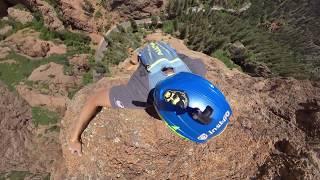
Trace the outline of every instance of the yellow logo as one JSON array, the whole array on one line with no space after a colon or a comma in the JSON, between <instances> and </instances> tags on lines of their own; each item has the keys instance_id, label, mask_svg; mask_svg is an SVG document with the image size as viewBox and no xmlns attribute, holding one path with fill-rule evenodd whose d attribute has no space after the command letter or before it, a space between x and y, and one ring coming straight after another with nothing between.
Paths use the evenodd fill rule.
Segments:
<instances>
[{"instance_id":1,"label":"yellow logo","mask_svg":"<svg viewBox=\"0 0 320 180\"><path fill-rule=\"evenodd\" d=\"M153 43L150 44L151 46L156 52L159 56L163 55L162 51L161 50L158 46L157 44Z\"/></svg>"}]
</instances>

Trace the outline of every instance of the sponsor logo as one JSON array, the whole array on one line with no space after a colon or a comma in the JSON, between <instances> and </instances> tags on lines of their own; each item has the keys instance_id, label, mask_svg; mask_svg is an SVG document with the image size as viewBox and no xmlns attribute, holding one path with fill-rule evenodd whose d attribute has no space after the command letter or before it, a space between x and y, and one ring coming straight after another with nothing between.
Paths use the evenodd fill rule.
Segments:
<instances>
[{"instance_id":1,"label":"sponsor logo","mask_svg":"<svg viewBox=\"0 0 320 180\"><path fill-rule=\"evenodd\" d=\"M211 130L207 131L211 134L214 134L228 119L229 116L230 118L230 113L231 115L230 111L226 111L224 115L222 120L220 121L219 122L216 126L216 127Z\"/></svg>"},{"instance_id":2,"label":"sponsor logo","mask_svg":"<svg viewBox=\"0 0 320 180\"><path fill-rule=\"evenodd\" d=\"M123 108L124 108L124 106L121 101L117 100L116 99L115 103L118 107Z\"/></svg>"},{"instance_id":3,"label":"sponsor logo","mask_svg":"<svg viewBox=\"0 0 320 180\"><path fill-rule=\"evenodd\" d=\"M209 136L205 133L202 134L196 139L201 140L206 140L208 137Z\"/></svg>"},{"instance_id":4,"label":"sponsor logo","mask_svg":"<svg viewBox=\"0 0 320 180\"><path fill-rule=\"evenodd\" d=\"M153 43L150 44L151 46L159 56L162 56L163 54L161 50L158 46L157 44Z\"/></svg>"}]
</instances>

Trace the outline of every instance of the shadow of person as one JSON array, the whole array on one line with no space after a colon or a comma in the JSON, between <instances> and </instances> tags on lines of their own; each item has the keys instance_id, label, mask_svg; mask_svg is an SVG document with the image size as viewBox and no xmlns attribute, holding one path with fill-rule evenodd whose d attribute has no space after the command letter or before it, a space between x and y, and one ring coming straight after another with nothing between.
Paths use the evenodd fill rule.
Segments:
<instances>
[{"instance_id":1,"label":"shadow of person","mask_svg":"<svg viewBox=\"0 0 320 180\"><path fill-rule=\"evenodd\" d=\"M146 113L157 120L161 120L162 122L162 120L158 114L153 104L154 99L153 98L153 91L155 90L151 90L149 93L147 100L147 102L136 101L132 101L132 105L133 104L138 107L142 107L144 108Z\"/></svg>"},{"instance_id":2,"label":"shadow of person","mask_svg":"<svg viewBox=\"0 0 320 180\"><path fill-rule=\"evenodd\" d=\"M158 120L161 120L162 122L162 120L157 112L154 107L155 106L150 106L145 109L146 113L149 113L147 114Z\"/></svg>"}]
</instances>

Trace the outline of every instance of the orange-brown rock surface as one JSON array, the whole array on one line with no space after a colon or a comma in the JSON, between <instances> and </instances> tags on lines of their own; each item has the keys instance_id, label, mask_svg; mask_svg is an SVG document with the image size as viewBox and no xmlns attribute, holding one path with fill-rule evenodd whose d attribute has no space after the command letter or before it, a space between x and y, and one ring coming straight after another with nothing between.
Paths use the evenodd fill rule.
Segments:
<instances>
[{"instance_id":1,"label":"orange-brown rock surface","mask_svg":"<svg viewBox=\"0 0 320 180\"><path fill-rule=\"evenodd\" d=\"M25 24L33 21L34 18L32 14L26 10L23 10L15 8L8 8L7 13L8 11L8 16L16 21L21 22L19 23Z\"/></svg>"},{"instance_id":2,"label":"orange-brown rock surface","mask_svg":"<svg viewBox=\"0 0 320 180\"><path fill-rule=\"evenodd\" d=\"M35 31L31 29L26 28L21 30L5 39L2 43L4 45L9 47L18 53L25 55L32 58L40 58L47 57L53 54L65 54L67 50L66 46L62 44L56 44L50 41L45 41L40 39L39 36L40 33Z\"/></svg>"},{"instance_id":3,"label":"orange-brown rock surface","mask_svg":"<svg viewBox=\"0 0 320 180\"><path fill-rule=\"evenodd\" d=\"M33 125L32 120L31 108L24 100L15 93L10 91L0 81L0 134L1 138L0 145L0 158L1 156L0 166L1 178L3 173L13 170L18 171L27 171L36 175L30 179L42 179L47 174L51 172L56 167L56 163L61 161L61 152L57 136L57 132L51 132L43 134L40 129L36 129Z\"/></svg>"},{"instance_id":4,"label":"orange-brown rock surface","mask_svg":"<svg viewBox=\"0 0 320 180\"><path fill-rule=\"evenodd\" d=\"M50 30L61 31L65 29L65 28L62 21L59 19L56 11L49 3L44 0L21 0L19 1L25 4L29 6L28 7L36 11L36 10L40 12L43 17L45 26L49 28Z\"/></svg>"},{"instance_id":5,"label":"orange-brown rock surface","mask_svg":"<svg viewBox=\"0 0 320 180\"><path fill-rule=\"evenodd\" d=\"M184 141L170 131L163 122L152 117L142 110L104 109L96 115L82 135L83 149L83 156L79 157L71 154L68 149L68 139L72 123L77 120L80 111L86 100L94 90L112 85L126 82L129 78L104 78L97 83L86 87L79 91L68 105L66 113L61 123L62 127L60 135L64 159L61 163L65 165L64 178L87 179L214 179L275 179L279 178L290 179L320 179L320 150L319 146L320 130L320 82L301 81L290 78L254 78L235 69L231 70L218 60L201 53L189 50L181 41L173 38L165 37L160 34L153 34L147 37L148 40L157 40L164 39L180 52L189 56L202 59L206 65L208 79L223 91L232 107L233 113L230 124L224 133L205 144L200 144ZM58 176L60 170L54 175Z\"/></svg>"}]
</instances>

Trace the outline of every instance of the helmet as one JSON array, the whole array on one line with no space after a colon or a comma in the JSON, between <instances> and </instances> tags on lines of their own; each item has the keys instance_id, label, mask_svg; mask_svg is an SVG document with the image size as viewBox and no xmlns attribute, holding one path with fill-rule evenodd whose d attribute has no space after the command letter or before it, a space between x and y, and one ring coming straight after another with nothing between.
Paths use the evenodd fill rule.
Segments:
<instances>
[{"instance_id":1,"label":"helmet","mask_svg":"<svg viewBox=\"0 0 320 180\"><path fill-rule=\"evenodd\" d=\"M202 77L188 72L180 72L160 82L155 86L153 94L155 108L160 116L173 131L183 138L199 143L205 142L209 139L222 133L229 122L229 118L232 113L230 106L221 91L214 86L208 81Z\"/></svg>"}]
</instances>

